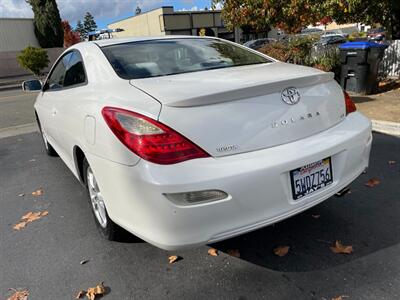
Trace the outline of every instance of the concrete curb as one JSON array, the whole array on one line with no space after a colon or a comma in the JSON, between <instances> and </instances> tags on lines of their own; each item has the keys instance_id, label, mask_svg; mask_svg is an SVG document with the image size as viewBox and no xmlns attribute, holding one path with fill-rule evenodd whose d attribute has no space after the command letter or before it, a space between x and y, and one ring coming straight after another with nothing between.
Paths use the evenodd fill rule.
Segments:
<instances>
[{"instance_id":1,"label":"concrete curb","mask_svg":"<svg viewBox=\"0 0 400 300\"><path fill-rule=\"evenodd\" d=\"M38 128L36 123L30 123L26 124L20 125L0 129L0 139L15 136L30 133L34 132L38 132Z\"/></svg>"},{"instance_id":2,"label":"concrete curb","mask_svg":"<svg viewBox=\"0 0 400 300\"><path fill-rule=\"evenodd\" d=\"M390 135L399 136L400 138L400 123L394 122L385 121L379 120L371 120L372 124L372 130L376 132L382 133Z\"/></svg>"},{"instance_id":3,"label":"concrete curb","mask_svg":"<svg viewBox=\"0 0 400 300\"><path fill-rule=\"evenodd\" d=\"M19 83L20 84L6 85L0 86L0 91L4 91L13 90L21 89L22 91L21 83Z\"/></svg>"}]
</instances>

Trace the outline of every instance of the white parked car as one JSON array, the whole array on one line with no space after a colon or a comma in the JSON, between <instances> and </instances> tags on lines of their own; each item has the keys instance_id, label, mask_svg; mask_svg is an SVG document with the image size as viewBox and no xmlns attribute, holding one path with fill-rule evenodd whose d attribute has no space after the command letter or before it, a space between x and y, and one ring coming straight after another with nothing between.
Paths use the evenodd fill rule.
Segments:
<instances>
[{"instance_id":1,"label":"white parked car","mask_svg":"<svg viewBox=\"0 0 400 300\"><path fill-rule=\"evenodd\" d=\"M315 69L283 63L243 46L216 38L185 37L143 38L119 39L80 43L66 50L55 63L36 100L35 111L47 154L58 154L74 174L87 188L96 223L104 236L109 239L115 238L121 227L148 242L164 249L174 249L211 243L242 234L277 222L299 213L327 199L350 184L368 165L372 137L370 121L356 110L351 100L333 79L333 75ZM23 84L25 90L38 89L38 81L30 81Z\"/></svg>"}]
</instances>

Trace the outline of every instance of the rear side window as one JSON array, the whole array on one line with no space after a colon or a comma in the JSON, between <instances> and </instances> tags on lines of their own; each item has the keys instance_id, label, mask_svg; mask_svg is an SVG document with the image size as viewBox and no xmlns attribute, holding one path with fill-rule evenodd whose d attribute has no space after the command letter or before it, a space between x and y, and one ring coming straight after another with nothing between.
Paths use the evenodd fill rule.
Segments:
<instances>
[{"instance_id":1,"label":"rear side window","mask_svg":"<svg viewBox=\"0 0 400 300\"><path fill-rule=\"evenodd\" d=\"M272 61L251 51L242 48L230 43L214 39L201 38L191 39L177 39L170 39L154 40L139 42L135 42L106 46L101 49L118 75L125 79L135 79L169 75L201 71L220 68L226 68L247 65L267 63Z\"/></svg>"},{"instance_id":2,"label":"rear side window","mask_svg":"<svg viewBox=\"0 0 400 300\"><path fill-rule=\"evenodd\" d=\"M68 66L69 61L72 55L72 51L63 56L61 60L57 63L49 77L48 82L47 80L48 89L51 90L61 89L63 86L65 77L65 73Z\"/></svg>"},{"instance_id":3,"label":"rear side window","mask_svg":"<svg viewBox=\"0 0 400 300\"><path fill-rule=\"evenodd\" d=\"M62 57L57 63L49 77L44 90L56 90L61 89L65 87L72 87L81 84L86 83L86 74L85 72L82 58L79 52L75 50L73 50Z\"/></svg>"},{"instance_id":4,"label":"rear side window","mask_svg":"<svg viewBox=\"0 0 400 300\"><path fill-rule=\"evenodd\" d=\"M86 82L86 77L85 73L82 59L80 54L76 51L74 51L69 61L69 63L66 72L63 86L65 87L69 87L75 85L81 84Z\"/></svg>"}]
</instances>

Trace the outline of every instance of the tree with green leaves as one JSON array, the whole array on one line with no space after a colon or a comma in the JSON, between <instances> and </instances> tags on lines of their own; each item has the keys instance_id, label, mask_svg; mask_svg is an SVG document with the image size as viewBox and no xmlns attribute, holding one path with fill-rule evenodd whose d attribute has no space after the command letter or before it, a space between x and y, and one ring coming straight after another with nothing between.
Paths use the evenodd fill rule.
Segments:
<instances>
[{"instance_id":1,"label":"tree with green leaves","mask_svg":"<svg viewBox=\"0 0 400 300\"><path fill-rule=\"evenodd\" d=\"M63 35L63 30L60 16L56 1L54 0L25 0L32 8L34 15L34 28L36 36L40 46L44 48L63 47L64 38Z\"/></svg>"},{"instance_id":2,"label":"tree with green leaves","mask_svg":"<svg viewBox=\"0 0 400 300\"><path fill-rule=\"evenodd\" d=\"M86 37L86 33L83 25L80 19L79 21L78 19L77 24L74 31L78 33L80 36L81 40L84 40Z\"/></svg>"},{"instance_id":3,"label":"tree with green leaves","mask_svg":"<svg viewBox=\"0 0 400 300\"><path fill-rule=\"evenodd\" d=\"M47 67L49 63L49 59L46 50L45 50L41 48L37 48L30 46L28 46L28 47L21 51L21 53L17 55L17 60L20 65L31 72L36 76L40 76L43 69Z\"/></svg>"},{"instance_id":4,"label":"tree with green leaves","mask_svg":"<svg viewBox=\"0 0 400 300\"><path fill-rule=\"evenodd\" d=\"M85 37L87 37L88 33L97 29L97 25L95 21L93 16L88 12L87 11L84 17L83 25L86 35Z\"/></svg>"},{"instance_id":5,"label":"tree with green leaves","mask_svg":"<svg viewBox=\"0 0 400 300\"><path fill-rule=\"evenodd\" d=\"M222 3L223 7L222 12L222 16L227 27L231 29L235 27L249 26L257 31L268 30L271 26L280 28L289 33L294 33L299 31L307 25L315 23L321 19L320 4L321 1L313 0L299 0L295 1L289 0L227 0L221 1L219 0L215 3Z\"/></svg>"},{"instance_id":6,"label":"tree with green leaves","mask_svg":"<svg viewBox=\"0 0 400 300\"><path fill-rule=\"evenodd\" d=\"M222 0L214 0L214 3L223 3L222 17L229 28L248 26L260 31L268 29L269 26L276 27L284 30L288 33L295 33L300 31L304 27L311 24L315 24L321 20L330 18L340 24L357 22L372 25L379 23L384 26L389 32L398 33L400 36L400 0L327 0L323 1L311 0Z\"/></svg>"}]
</instances>

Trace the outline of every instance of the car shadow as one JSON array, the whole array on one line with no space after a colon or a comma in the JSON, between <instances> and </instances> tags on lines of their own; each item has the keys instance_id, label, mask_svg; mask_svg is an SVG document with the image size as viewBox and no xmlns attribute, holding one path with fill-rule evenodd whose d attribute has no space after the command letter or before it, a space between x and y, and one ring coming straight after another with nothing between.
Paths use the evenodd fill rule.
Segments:
<instances>
[{"instance_id":1,"label":"car shadow","mask_svg":"<svg viewBox=\"0 0 400 300\"><path fill-rule=\"evenodd\" d=\"M366 96L362 96L352 95L351 97L354 103L359 104L357 103L362 103L375 101L375 99L371 97Z\"/></svg>"},{"instance_id":2,"label":"car shadow","mask_svg":"<svg viewBox=\"0 0 400 300\"><path fill-rule=\"evenodd\" d=\"M400 179L400 138L379 134L374 134L374 140L369 170L351 184L349 193L342 197L333 197L319 205L305 212L276 224L244 235L210 245L210 246L227 253L229 249L238 249L240 253L240 258L251 263L273 270L287 272L302 272L328 269L357 259L400 243L400 191L399 187ZM344 245L353 245L354 253L347 255L333 253L330 248L336 240L340 240ZM284 257L274 256L273 249L279 246L290 246L289 253ZM380 184L371 188L364 184L371 178L376 178L380 180ZM394 164L388 161L397 161Z\"/></svg>"}]
</instances>

